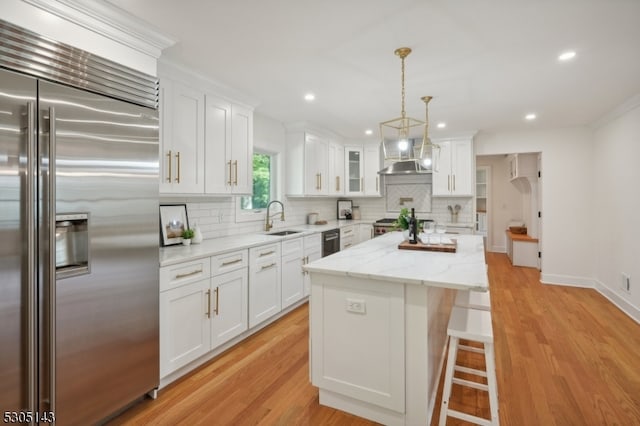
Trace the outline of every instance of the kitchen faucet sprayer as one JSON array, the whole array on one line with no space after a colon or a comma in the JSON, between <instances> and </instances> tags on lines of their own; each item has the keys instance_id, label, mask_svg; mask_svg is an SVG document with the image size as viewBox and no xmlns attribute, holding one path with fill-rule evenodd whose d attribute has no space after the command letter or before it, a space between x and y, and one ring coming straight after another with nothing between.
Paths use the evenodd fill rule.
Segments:
<instances>
[{"instance_id":1,"label":"kitchen faucet sprayer","mask_svg":"<svg viewBox=\"0 0 640 426\"><path fill-rule=\"evenodd\" d=\"M271 204L276 203L280 204L281 207L280 218L281 221L285 221L284 207L283 203L277 200L272 200L274 201L269 202L267 206L266 219L265 227L265 231L269 231L273 226L273 222L268 220L271 218L269 213Z\"/></svg>"}]
</instances>

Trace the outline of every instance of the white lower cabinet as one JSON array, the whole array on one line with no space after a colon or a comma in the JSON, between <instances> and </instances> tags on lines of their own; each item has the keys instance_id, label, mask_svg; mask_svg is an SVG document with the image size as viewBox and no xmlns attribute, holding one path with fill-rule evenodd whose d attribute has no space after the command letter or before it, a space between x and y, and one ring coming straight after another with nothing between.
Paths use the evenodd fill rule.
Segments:
<instances>
[{"instance_id":1,"label":"white lower cabinet","mask_svg":"<svg viewBox=\"0 0 640 426\"><path fill-rule=\"evenodd\" d=\"M322 257L322 241L321 234L320 233L316 234L310 235L304 237L304 264L314 261ZM303 273L303 289L305 298L310 294L310 276L308 272Z\"/></svg>"},{"instance_id":2,"label":"white lower cabinet","mask_svg":"<svg viewBox=\"0 0 640 426\"><path fill-rule=\"evenodd\" d=\"M210 301L210 278L190 283L160 293L160 375L163 377L203 355L210 350L211 342L211 322L207 314Z\"/></svg>"},{"instance_id":3,"label":"white lower cabinet","mask_svg":"<svg viewBox=\"0 0 640 426\"><path fill-rule=\"evenodd\" d=\"M344 250L358 243L358 237L355 229L355 225L349 225L340 228L340 250Z\"/></svg>"},{"instance_id":4,"label":"white lower cabinet","mask_svg":"<svg viewBox=\"0 0 640 426\"><path fill-rule=\"evenodd\" d=\"M247 249L231 253L160 268L160 375L164 377L186 365L247 330L248 286Z\"/></svg>"},{"instance_id":5,"label":"white lower cabinet","mask_svg":"<svg viewBox=\"0 0 640 426\"><path fill-rule=\"evenodd\" d=\"M212 307L209 312L212 317L211 338L211 344L212 348L219 346L244 332L248 329L248 272L246 267L238 270L213 277L212 282Z\"/></svg>"},{"instance_id":6,"label":"white lower cabinet","mask_svg":"<svg viewBox=\"0 0 640 426\"><path fill-rule=\"evenodd\" d=\"M303 237L282 241L282 268L281 291L281 305L283 309L291 305L300 300L304 297L304 281L303 272L301 268L304 262Z\"/></svg>"},{"instance_id":7,"label":"white lower cabinet","mask_svg":"<svg viewBox=\"0 0 640 426\"><path fill-rule=\"evenodd\" d=\"M358 243L361 243L370 239L373 238L373 227L371 224L361 223L361 224L357 225L358 231Z\"/></svg>"},{"instance_id":8,"label":"white lower cabinet","mask_svg":"<svg viewBox=\"0 0 640 426\"><path fill-rule=\"evenodd\" d=\"M269 244L249 249L250 274L249 281L249 327L253 327L273 316L279 313L282 309L281 298L281 242L273 244Z\"/></svg>"}]
</instances>

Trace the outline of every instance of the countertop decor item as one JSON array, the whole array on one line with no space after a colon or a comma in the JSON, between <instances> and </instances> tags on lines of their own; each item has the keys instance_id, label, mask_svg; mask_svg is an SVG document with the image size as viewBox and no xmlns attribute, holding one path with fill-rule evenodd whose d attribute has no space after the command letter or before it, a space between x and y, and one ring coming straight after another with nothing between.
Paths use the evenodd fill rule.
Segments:
<instances>
[{"instance_id":1,"label":"countertop decor item","mask_svg":"<svg viewBox=\"0 0 640 426\"><path fill-rule=\"evenodd\" d=\"M160 205L160 233L162 246L167 246L182 243L182 235L185 230L188 229L188 221L186 204L176 204L174 205Z\"/></svg>"},{"instance_id":2,"label":"countertop decor item","mask_svg":"<svg viewBox=\"0 0 640 426\"><path fill-rule=\"evenodd\" d=\"M393 223L393 227L396 229L407 230L409 229L409 212L408 208L402 208L399 215L397 220Z\"/></svg>"},{"instance_id":3,"label":"countertop decor item","mask_svg":"<svg viewBox=\"0 0 640 426\"><path fill-rule=\"evenodd\" d=\"M191 244L191 241L194 235L194 231L189 228L187 228L183 231L182 236L182 244L187 246Z\"/></svg>"},{"instance_id":4,"label":"countertop decor item","mask_svg":"<svg viewBox=\"0 0 640 426\"><path fill-rule=\"evenodd\" d=\"M337 218L340 219L350 219L352 218L352 214L353 208L352 200L338 200L337 203Z\"/></svg>"},{"instance_id":5,"label":"countertop decor item","mask_svg":"<svg viewBox=\"0 0 640 426\"><path fill-rule=\"evenodd\" d=\"M192 243L195 244L200 244L203 240L203 236L200 228L198 224L194 222L194 226L193 229L194 235L192 239Z\"/></svg>"}]
</instances>

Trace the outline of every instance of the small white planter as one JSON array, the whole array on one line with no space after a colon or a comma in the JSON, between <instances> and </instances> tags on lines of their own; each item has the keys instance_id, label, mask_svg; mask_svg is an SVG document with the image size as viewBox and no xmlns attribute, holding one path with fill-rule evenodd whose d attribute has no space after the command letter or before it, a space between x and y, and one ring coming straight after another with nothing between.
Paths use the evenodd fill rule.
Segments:
<instances>
[{"instance_id":1,"label":"small white planter","mask_svg":"<svg viewBox=\"0 0 640 426\"><path fill-rule=\"evenodd\" d=\"M191 245L191 239L184 239L183 237L182 243L184 246L188 246Z\"/></svg>"}]
</instances>

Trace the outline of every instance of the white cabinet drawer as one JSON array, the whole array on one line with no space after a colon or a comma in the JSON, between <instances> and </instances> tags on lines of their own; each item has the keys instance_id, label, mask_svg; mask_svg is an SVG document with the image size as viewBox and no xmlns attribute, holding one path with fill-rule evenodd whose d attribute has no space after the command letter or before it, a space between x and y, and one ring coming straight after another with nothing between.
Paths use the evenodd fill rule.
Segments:
<instances>
[{"instance_id":1,"label":"white cabinet drawer","mask_svg":"<svg viewBox=\"0 0 640 426\"><path fill-rule=\"evenodd\" d=\"M249 251L250 267L253 268L259 264L261 264L275 261L280 262L280 254L281 244L282 243L278 242L273 244L268 244L261 246L250 248Z\"/></svg>"},{"instance_id":2,"label":"white cabinet drawer","mask_svg":"<svg viewBox=\"0 0 640 426\"><path fill-rule=\"evenodd\" d=\"M170 266L160 268L160 291L163 291L211 277L211 264L210 259L208 256L207 258L199 259Z\"/></svg>"},{"instance_id":3,"label":"white cabinet drawer","mask_svg":"<svg viewBox=\"0 0 640 426\"><path fill-rule=\"evenodd\" d=\"M211 274L214 276L240 269L248 266L248 250L241 250L232 252L211 257Z\"/></svg>"},{"instance_id":4,"label":"white cabinet drawer","mask_svg":"<svg viewBox=\"0 0 640 426\"><path fill-rule=\"evenodd\" d=\"M282 241L282 255L283 257L288 255L298 253L302 258L303 248L303 238L297 238L293 239L287 240Z\"/></svg>"}]
</instances>

